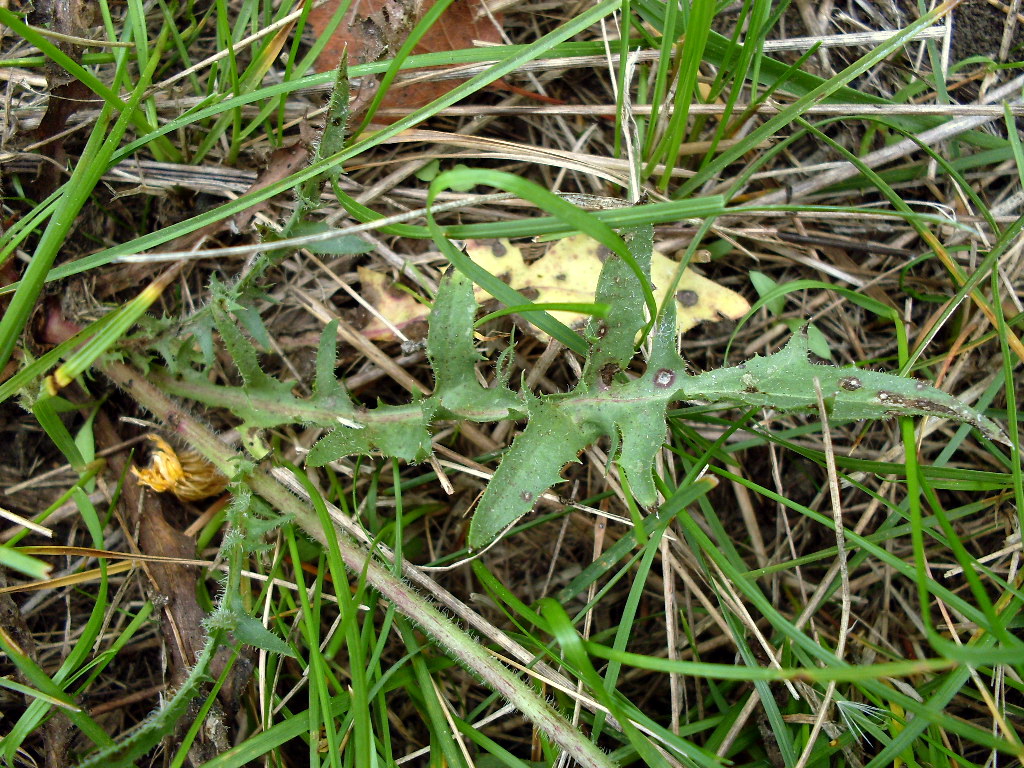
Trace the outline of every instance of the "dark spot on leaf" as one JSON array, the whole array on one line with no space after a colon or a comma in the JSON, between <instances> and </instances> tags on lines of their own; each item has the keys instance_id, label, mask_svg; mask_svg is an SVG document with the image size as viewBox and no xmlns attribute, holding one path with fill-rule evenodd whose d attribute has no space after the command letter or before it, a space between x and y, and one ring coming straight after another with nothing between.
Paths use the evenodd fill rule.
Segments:
<instances>
[{"instance_id":1,"label":"dark spot on leaf","mask_svg":"<svg viewBox=\"0 0 1024 768\"><path fill-rule=\"evenodd\" d=\"M534 287L525 287L520 291L524 297L532 301L536 299L539 295L539 290Z\"/></svg>"},{"instance_id":2,"label":"dark spot on leaf","mask_svg":"<svg viewBox=\"0 0 1024 768\"><path fill-rule=\"evenodd\" d=\"M602 321L598 325L596 331L596 335L598 339L603 339L607 334L609 329L606 323Z\"/></svg>"},{"instance_id":3,"label":"dark spot on leaf","mask_svg":"<svg viewBox=\"0 0 1024 768\"><path fill-rule=\"evenodd\" d=\"M863 385L860 379L856 377L851 376L839 379L839 386L843 389L849 391L855 391L860 389Z\"/></svg>"},{"instance_id":4,"label":"dark spot on leaf","mask_svg":"<svg viewBox=\"0 0 1024 768\"><path fill-rule=\"evenodd\" d=\"M755 385L746 385L743 390L745 393L754 394L761 392Z\"/></svg>"},{"instance_id":5,"label":"dark spot on leaf","mask_svg":"<svg viewBox=\"0 0 1024 768\"><path fill-rule=\"evenodd\" d=\"M507 284L511 281L511 272L505 272L503 274L497 275L498 279Z\"/></svg>"},{"instance_id":6,"label":"dark spot on leaf","mask_svg":"<svg viewBox=\"0 0 1024 768\"><path fill-rule=\"evenodd\" d=\"M603 365L599 372L600 377L605 389L610 386L615 376L621 369L619 365L613 362Z\"/></svg>"},{"instance_id":7,"label":"dark spot on leaf","mask_svg":"<svg viewBox=\"0 0 1024 768\"><path fill-rule=\"evenodd\" d=\"M612 251L606 246L602 244L599 247L597 251L597 256L602 263L603 263L612 255Z\"/></svg>"},{"instance_id":8,"label":"dark spot on leaf","mask_svg":"<svg viewBox=\"0 0 1024 768\"><path fill-rule=\"evenodd\" d=\"M934 402L925 398L918 398L908 402L909 406L919 410L950 416L956 418L961 418L956 410L948 406Z\"/></svg>"},{"instance_id":9,"label":"dark spot on leaf","mask_svg":"<svg viewBox=\"0 0 1024 768\"><path fill-rule=\"evenodd\" d=\"M564 273L558 273L555 277L556 281L563 282L567 280L567 275Z\"/></svg>"},{"instance_id":10,"label":"dark spot on leaf","mask_svg":"<svg viewBox=\"0 0 1024 768\"><path fill-rule=\"evenodd\" d=\"M678 302L685 307L693 307L699 302L699 296L694 290L684 290L677 292L676 297Z\"/></svg>"},{"instance_id":11,"label":"dark spot on leaf","mask_svg":"<svg viewBox=\"0 0 1024 768\"><path fill-rule=\"evenodd\" d=\"M534 496L533 492L527 491L523 491L520 495L523 501L529 502L533 500Z\"/></svg>"},{"instance_id":12,"label":"dark spot on leaf","mask_svg":"<svg viewBox=\"0 0 1024 768\"><path fill-rule=\"evenodd\" d=\"M878 393L877 398L879 401L884 403L898 406L902 406L908 404L905 398L897 393L885 391L883 390Z\"/></svg>"},{"instance_id":13,"label":"dark spot on leaf","mask_svg":"<svg viewBox=\"0 0 1024 768\"><path fill-rule=\"evenodd\" d=\"M496 258L501 258L507 254L507 249L505 245L499 241L495 241L492 247L492 252Z\"/></svg>"},{"instance_id":14,"label":"dark spot on leaf","mask_svg":"<svg viewBox=\"0 0 1024 768\"><path fill-rule=\"evenodd\" d=\"M653 383L655 387L662 388L666 388L672 385L675 380L676 376L675 372L666 368L658 370L653 377Z\"/></svg>"}]
</instances>

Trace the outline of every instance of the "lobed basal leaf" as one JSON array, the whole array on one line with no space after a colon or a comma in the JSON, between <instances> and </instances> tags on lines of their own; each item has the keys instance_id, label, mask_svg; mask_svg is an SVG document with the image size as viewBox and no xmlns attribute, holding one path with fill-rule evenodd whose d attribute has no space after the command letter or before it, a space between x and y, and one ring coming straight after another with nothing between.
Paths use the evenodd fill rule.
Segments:
<instances>
[{"instance_id":1,"label":"lobed basal leaf","mask_svg":"<svg viewBox=\"0 0 1024 768\"><path fill-rule=\"evenodd\" d=\"M319 440L312 448L305 461L312 466L322 466L343 456L378 451L384 455L410 461L421 461L429 455L431 443L430 424L433 419L451 417L476 421L491 421L517 416L523 412L521 401L502 379L490 389L478 382L475 367L482 359L475 346L473 334L473 323L477 307L470 280L456 270L449 270L441 281L431 314L427 350L435 378L435 394L408 406L378 406L372 410L362 409L344 413L334 430ZM331 387L327 373L319 368L317 393L337 393L338 386ZM327 352L322 346L320 355Z\"/></svg>"},{"instance_id":2,"label":"lobed basal leaf","mask_svg":"<svg viewBox=\"0 0 1024 768\"><path fill-rule=\"evenodd\" d=\"M652 473L656 455L663 445L666 431L666 412L670 403L678 398L679 383L685 378L686 363L677 352L675 307L668 303L653 334L645 374L637 380L623 386L624 391L619 408L603 408L601 414L614 419L614 430L621 435L622 445L616 460L620 469L624 472L636 499L643 506L652 506L657 499Z\"/></svg>"},{"instance_id":3,"label":"lobed basal leaf","mask_svg":"<svg viewBox=\"0 0 1024 768\"><path fill-rule=\"evenodd\" d=\"M530 419L525 431L516 438L489 482L471 521L468 537L469 548L474 550L487 546L500 536L503 531L533 509L540 496L561 480L561 470L600 435L595 425L578 422L569 400L536 399L529 407Z\"/></svg>"},{"instance_id":4,"label":"lobed basal leaf","mask_svg":"<svg viewBox=\"0 0 1024 768\"><path fill-rule=\"evenodd\" d=\"M607 317L590 319L587 331L591 344L583 379L592 386L601 376L607 376L608 366L626 367L634 356L637 335L645 325L645 303L637 276L620 257L609 257L602 268L595 293L595 301L609 305L610 309ZM653 227L649 225L623 231L623 239L639 266L646 275L650 274L653 245Z\"/></svg>"},{"instance_id":5,"label":"lobed basal leaf","mask_svg":"<svg viewBox=\"0 0 1024 768\"><path fill-rule=\"evenodd\" d=\"M367 455L374 451L406 461L421 461L429 455L431 443L429 425L433 415L432 400L425 400L410 406L379 405L371 411L365 409L356 411L352 418L340 417L334 430L321 438L313 445L306 457L306 464L312 466L323 466L342 457L352 455Z\"/></svg>"},{"instance_id":6,"label":"lobed basal leaf","mask_svg":"<svg viewBox=\"0 0 1024 768\"><path fill-rule=\"evenodd\" d=\"M469 278L453 268L446 273L439 288L430 317L427 346L427 351L434 373L436 397L442 409L466 419L482 421L491 419L496 409L520 410L520 403L515 394L500 380L495 387L484 387L477 378L476 365L483 360L474 344L474 320L478 306L473 294L473 284Z\"/></svg>"},{"instance_id":7,"label":"lobed basal leaf","mask_svg":"<svg viewBox=\"0 0 1024 768\"><path fill-rule=\"evenodd\" d=\"M990 439L1006 442L1006 436L994 422L955 398L921 381L881 372L816 364L809 361L807 333L802 331L795 334L779 352L765 357L758 357L736 366L710 371L688 379L679 395L683 398L735 403L740 405L770 407L782 411L813 410L817 409L814 379L818 380L831 418L840 421L885 418L898 415L917 415L951 419L972 425Z\"/></svg>"}]
</instances>

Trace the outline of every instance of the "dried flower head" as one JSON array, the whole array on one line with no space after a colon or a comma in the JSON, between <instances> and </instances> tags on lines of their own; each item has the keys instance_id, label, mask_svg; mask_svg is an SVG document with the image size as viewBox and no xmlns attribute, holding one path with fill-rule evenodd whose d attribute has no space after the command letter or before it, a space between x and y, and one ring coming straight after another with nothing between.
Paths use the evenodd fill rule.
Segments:
<instances>
[{"instance_id":1,"label":"dried flower head","mask_svg":"<svg viewBox=\"0 0 1024 768\"><path fill-rule=\"evenodd\" d=\"M149 466L141 470L133 466L132 471L138 479L139 485L144 485L158 492L169 491L182 501L196 501L220 494L227 487L228 479L203 457L194 451L185 451L179 454L161 437L152 434L147 437L155 443L155 448L151 456Z\"/></svg>"}]
</instances>

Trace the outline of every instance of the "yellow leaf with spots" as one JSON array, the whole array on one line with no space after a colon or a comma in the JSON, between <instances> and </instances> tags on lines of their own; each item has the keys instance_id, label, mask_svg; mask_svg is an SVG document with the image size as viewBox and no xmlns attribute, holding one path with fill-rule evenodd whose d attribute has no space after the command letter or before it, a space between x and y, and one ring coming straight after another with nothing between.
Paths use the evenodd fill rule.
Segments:
<instances>
[{"instance_id":1,"label":"yellow leaf with spots","mask_svg":"<svg viewBox=\"0 0 1024 768\"><path fill-rule=\"evenodd\" d=\"M523 259L521 250L507 240L467 241L466 252L476 263L538 303L565 302L593 302L602 265L609 252L600 242L586 235L579 234L554 242L542 257L528 264ZM688 267L682 274L675 291L678 333L684 333L702 322L739 318L749 310L749 303L739 294L704 277ZM655 250L652 255L651 277L656 297L661 301L672 280L679 264ZM554 311L552 315L570 327L581 328L588 321L585 316L575 313ZM489 296L477 287L477 299Z\"/></svg>"},{"instance_id":2,"label":"yellow leaf with spots","mask_svg":"<svg viewBox=\"0 0 1024 768\"><path fill-rule=\"evenodd\" d=\"M475 262L536 303L572 302L593 303L602 264L609 252L607 248L593 238L580 234L551 243L543 257L529 263L524 260L521 249L506 239L466 242L465 251ZM749 304L741 295L702 276L691 267L683 272L675 291L678 333L684 333L702 322L739 318L749 310ZM428 308L407 294L386 287L386 278L380 274L360 269L360 277L364 287L363 295L392 325L404 329L410 325L427 321ZM661 302L679 264L658 251L653 251L651 276L656 296ZM570 327L581 330L589 318L578 313L552 311L553 316ZM386 324L375 318L361 331L372 339L393 337ZM474 296L481 303L492 297L477 285ZM542 335L534 326L528 326L531 333Z\"/></svg>"}]
</instances>

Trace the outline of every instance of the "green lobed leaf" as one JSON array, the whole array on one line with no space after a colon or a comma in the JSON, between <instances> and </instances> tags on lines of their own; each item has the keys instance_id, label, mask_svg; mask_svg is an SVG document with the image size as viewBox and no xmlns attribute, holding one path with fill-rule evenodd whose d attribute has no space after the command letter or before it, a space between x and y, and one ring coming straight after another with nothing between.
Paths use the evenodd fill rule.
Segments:
<instances>
[{"instance_id":1,"label":"green lobed leaf","mask_svg":"<svg viewBox=\"0 0 1024 768\"><path fill-rule=\"evenodd\" d=\"M345 389L335 376L337 332L338 322L335 318L326 325L319 342L316 360L315 375L311 404L336 411L338 415L354 414L354 407Z\"/></svg>"},{"instance_id":2,"label":"green lobed leaf","mask_svg":"<svg viewBox=\"0 0 1024 768\"><path fill-rule=\"evenodd\" d=\"M670 403L678 397L675 393L678 380L685 376L686 364L677 352L675 306L670 300L666 306L652 340L652 348L644 376L632 385L641 396L632 407L623 402L621 413L615 413L615 408L608 408L603 412L614 414L617 428L622 436L622 448L616 460L620 468L625 474L634 496L640 504L649 507L657 501L657 494L652 475L655 459L664 442L666 430L666 412Z\"/></svg>"},{"instance_id":3,"label":"green lobed leaf","mask_svg":"<svg viewBox=\"0 0 1024 768\"><path fill-rule=\"evenodd\" d=\"M882 372L814 364L808 359L808 338L805 330L795 334L779 352L765 357L759 356L737 366L711 371L686 379L680 392L681 397L772 408L783 411L811 411L817 408L813 380L818 379L828 411L834 420L880 419L900 415L917 415L951 419L972 425L988 438L1005 442L1006 438L998 425L953 397L921 381Z\"/></svg>"},{"instance_id":4,"label":"green lobed leaf","mask_svg":"<svg viewBox=\"0 0 1024 768\"><path fill-rule=\"evenodd\" d=\"M646 373L638 379L623 382L615 376L633 357L637 333L646 325L643 296L636 273L616 257L610 257L603 267L596 298L613 306L605 333L593 331L600 326L591 325L592 346L583 380L570 395L544 396L525 403L531 420L525 431L517 437L492 479L471 521L468 542L472 549L486 546L532 508L538 496L560 480L562 468L599 437L608 436L612 442L610 454L616 460L641 504L649 507L657 498L652 472L655 456L665 440L667 405L676 398L677 382L683 377L686 365L676 350L675 311L671 302L663 313L651 342L651 352ZM626 234L625 240L644 273L649 273L653 241L653 227L639 227Z\"/></svg>"},{"instance_id":5,"label":"green lobed leaf","mask_svg":"<svg viewBox=\"0 0 1024 768\"><path fill-rule=\"evenodd\" d=\"M209 626L230 631L240 642L271 652L294 658L295 654L290 646L280 636L263 626L262 622L250 615L245 609L239 596L225 595L224 605L209 617Z\"/></svg>"},{"instance_id":6,"label":"green lobed leaf","mask_svg":"<svg viewBox=\"0 0 1024 768\"><path fill-rule=\"evenodd\" d=\"M466 275L450 267L442 279L429 319L427 353L434 372L436 396L442 408L471 420L491 420L496 407L518 412L521 408L518 398L499 380L498 385L490 388L484 387L477 378L476 365L483 360L475 346L473 333L474 319L478 306L473 293L473 283Z\"/></svg>"},{"instance_id":7,"label":"green lobed leaf","mask_svg":"<svg viewBox=\"0 0 1024 768\"><path fill-rule=\"evenodd\" d=\"M314 444L305 459L308 466L323 466L342 457L352 455L367 455L375 451L407 461L421 461L429 455L431 444L429 424L433 415L434 400L421 401L422 417L414 420L408 419L409 407L379 405L373 411L375 419L360 420L358 410L351 419L345 418L341 424ZM392 420L387 419L388 413L394 413L396 418Z\"/></svg>"},{"instance_id":8,"label":"green lobed leaf","mask_svg":"<svg viewBox=\"0 0 1024 768\"><path fill-rule=\"evenodd\" d=\"M247 392L286 397L290 395L291 385L276 380L265 373L260 366L256 349L250 340L246 339L225 310L216 302L211 306L216 327L245 384Z\"/></svg>"},{"instance_id":9,"label":"green lobed leaf","mask_svg":"<svg viewBox=\"0 0 1024 768\"><path fill-rule=\"evenodd\" d=\"M628 383L615 383L606 376L586 382L597 401L589 417L612 442L610 454L624 473L634 495L642 506L652 506L658 497L651 473L656 455L665 439L667 406L676 398L677 384L685 374L685 363L677 352L676 315L675 301L666 301L653 334L645 375ZM620 313L610 319L624 323L627 334L619 334L613 343L621 350L631 352L622 365L629 363L637 333L643 325L643 305L635 285L637 278L631 270L626 275L613 263L608 263L602 271L600 282L608 292L606 299L615 306L624 305L635 315L631 318ZM624 239L645 273L649 272L653 241L653 227L634 228ZM594 355L607 339L611 333L595 342ZM623 296L631 291L637 296L630 301ZM609 351L606 345L600 351Z\"/></svg>"},{"instance_id":10,"label":"green lobed leaf","mask_svg":"<svg viewBox=\"0 0 1024 768\"><path fill-rule=\"evenodd\" d=\"M255 401L261 397L276 401L291 398L291 385L268 376L260 367L256 348L241 332L218 301L214 301L211 306L214 322L228 351L236 365L245 385L241 390L246 402L252 404L235 411L244 420L238 429L248 453L260 460L268 453L268 449L255 435L255 429L275 425L267 422L264 412Z\"/></svg>"},{"instance_id":11,"label":"green lobed leaf","mask_svg":"<svg viewBox=\"0 0 1024 768\"><path fill-rule=\"evenodd\" d=\"M237 320L243 329L247 331L258 346L264 349L270 349L272 345L270 335L265 326L259 311L256 307L239 303L234 297L225 300L225 307Z\"/></svg>"},{"instance_id":12,"label":"green lobed leaf","mask_svg":"<svg viewBox=\"0 0 1024 768\"><path fill-rule=\"evenodd\" d=\"M534 399L529 406L530 420L525 431L516 438L492 477L471 521L467 542L471 550L487 547L507 528L533 508L539 497L560 480L562 468L577 458L577 454L600 435L593 425L581 424L573 416L572 400Z\"/></svg>"},{"instance_id":13,"label":"green lobed leaf","mask_svg":"<svg viewBox=\"0 0 1024 768\"><path fill-rule=\"evenodd\" d=\"M646 324L644 295L637 274L622 260L609 253L601 272L595 296L595 302L608 304L611 308L605 318L591 318L586 332L591 344L583 380L592 385L602 376L607 376L610 364L624 369L634 357L637 335ZM653 227L649 225L629 229L623 232L623 239L649 284L653 244Z\"/></svg>"},{"instance_id":14,"label":"green lobed leaf","mask_svg":"<svg viewBox=\"0 0 1024 768\"><path fill-rule=\"evenodd\" d=\"M685 362L677 352L675 302L667 302L651 339L651 348L644 375L635 380L623 383L600 380L589 388L594 401L586 418L611 440L610 455L625 475L634 496L641 505L648 507L656 502L657 494L652 475L656 455L665 441L667 406L678 397L678 386L685 374Z\"/></svg>"},{"instance_id":15,"label":"green lobed leaf","mask_svg":"<svg viewBox=\"0 0 1024 768\"><path fill-rule=\"evenodd\" d=\"M240 641L246 644L269 652L292 657L296 656L289 645L276 634L263 626L259 620L246 614L237 615L233 631L234 636Z\"/></svg>"},{"instance_id":16,"label":"green lobed leaf","mask_svg":"<svg viewBox=\"0 0 1024 768\"><path fill-rule=\"evenodd\" d=\"M340 61L331 95L328 103L324 129L314 152L313 162L318 162L344 150L350 114L350 82L348 72L347 52L344 52ZM342 166L336 165L328 169L326 176L330 179L340 178Z\"/></svg>"}]
</instances>

